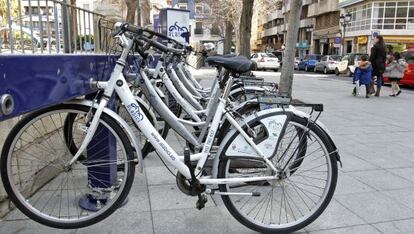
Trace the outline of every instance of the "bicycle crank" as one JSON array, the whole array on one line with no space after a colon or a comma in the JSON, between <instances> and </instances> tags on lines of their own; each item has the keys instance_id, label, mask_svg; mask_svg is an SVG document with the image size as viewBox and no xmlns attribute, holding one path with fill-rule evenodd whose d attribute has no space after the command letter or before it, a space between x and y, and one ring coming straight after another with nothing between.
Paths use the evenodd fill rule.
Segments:
<instances>
[{"instance_id":1,"label":"bicycle crank","mask_svg":"<svg viewBox=\"0 0 414 234\"><path fill-rule=\"evenodd\" d=\"M190 156L190 151L187 147L184 150L184 162L185 164L189 169L191 175L191 179L189 181L190 187L189 185L190 190L190 194L195 194L199 197L196 203L196 208L200 210L205 207L205 203L206 204L208 200L206 195L201 193L205 192L205 186L201 185L199 181L196 177L194 173L194 168L191 163ZM177 178L179 178L178 175Z\"/></svg>"}]
</instances>

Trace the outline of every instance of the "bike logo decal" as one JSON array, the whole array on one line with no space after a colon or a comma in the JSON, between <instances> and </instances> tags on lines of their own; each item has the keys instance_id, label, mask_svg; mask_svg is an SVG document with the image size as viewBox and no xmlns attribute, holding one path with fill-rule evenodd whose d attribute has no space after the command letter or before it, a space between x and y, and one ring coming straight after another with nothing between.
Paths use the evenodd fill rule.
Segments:
<instances>
[{"instance_id":1,"label":"bike logo decal","mask_svg":"<svg viewBox=\"0 0 414 234\"><path fill-rule=\"evenodd\" d=\"M189 35L189 31L187 27L185 26L179 26L177 20L174 25L170 26L168 30L168 36L171 37L183 37L188 43Z\"/></svg>"},{"instance_id":2,"label":"bike logo decal","mask_svg":"<svg viewBox=\"0 0 414 234\"><path fill-rule=\"evenodd\" d=\"M138 122L142 120L143 120L143 116L141 112L140 113L140 109L139 105L138 105L134 103L131 104L127 106L127 107L133 119L137 122Z\"/></svg>"}]
</instances>

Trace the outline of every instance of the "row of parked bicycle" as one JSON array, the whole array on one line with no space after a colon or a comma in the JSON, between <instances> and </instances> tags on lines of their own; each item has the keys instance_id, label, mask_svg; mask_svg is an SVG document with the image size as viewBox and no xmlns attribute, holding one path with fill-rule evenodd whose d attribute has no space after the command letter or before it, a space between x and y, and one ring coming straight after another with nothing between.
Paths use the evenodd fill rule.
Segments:
<instances>
[{"instance_id":1,"label":"row of parked bicycle","mask_svg":"<svg viewBox=\"0 0 414 234\"><path fill-rule=\"evenodd\" d=\"M301 70L311 72L329 74L335 74L338 76L344 74L349 77L353 76L356 67L362 56L368 56L368 54L360 53L351 53L344 56L336 55L327 55L313 54L307 55L303 58L296 57L295 59L294 66L295 70ZM264 70L268 69L276 71L280 70L283 53L281 52L274 52L270 53L257 53L252 55L251 60L257 62L257 70ZM404 78L399 82L406 85L414 85L414 49L403 51L402 55L410 66L405 72ZM388 82L387 78L385 78L385 82Z\"/></svg>"},{"instance_id":2,"label":"row of parked bicycle","mask_svg":"<svg viewBox=\"0 0 414 234\"><path fill-rule=\"evenodd\" d=\"M227 210L241 223L253 230L264 233L290 233L305 227L319 217L331 201L337 182L339 154L328 130L318 120L323 110L323 104L308 104L292 101L290 97L278 94L277 84L265 82L261 78L240 76L252 70L255 64L244 56L211 56L206 61L217 69L217 74L209 78L214 82L209 88L203 86L195 79L186 63L186 57L192 49L161 34L120 22L113 33L115 39L114 48L119 48L120 53L109 54L109 61L115 55L117 59L109 81L91 81L91 85L98 91L93 99L77 99L28 114L16 125L7 138L1 154L1 176L7 192L16 207L33 220L52 227L70 229L88 226L103 220L124 204L133 183L136 165L142 171L143 157L154 157L158 155L176 179L177 186L185 195L198 197L195 208L202 209L207 201L207 195L215 194L221 197ZM173 131L187 142L185 149L173 149L166 140L168 131ZM155 52L161 55L155 68L150 68L147 63ZM298 110L297 106L310 109L309 113ZM170 43L170 48L159 42L163 40ZM178 155L176 150L182 150L184 155ZM157 154L149 155L154 149Z\"/></svg>"}]
</instances>

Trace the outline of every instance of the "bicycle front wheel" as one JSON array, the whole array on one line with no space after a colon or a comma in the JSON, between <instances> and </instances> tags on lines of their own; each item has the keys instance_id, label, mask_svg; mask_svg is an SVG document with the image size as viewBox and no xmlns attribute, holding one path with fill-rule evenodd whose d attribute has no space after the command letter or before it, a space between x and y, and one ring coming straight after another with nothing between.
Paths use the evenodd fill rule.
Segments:
<instances>
[{"instance_id":1,"label":"bicycle front wheel","mask_svg":"<svg viewBox=\"0 0 414 234\"><path fill-rule=\"evenodd\" d=\"M7 193L17 208L30 218L38 222L51 227L68 229L79 228L91 225L105 218L115 211L125 199L133 183L135 168L133 149L126 134L115 120L105 114L102 114L97 130L87 148L72 166L66 164L75 156L65 137L65 121L69 115L74 125L71 132L74 142L82 142L88 127L86 119L89 108L77 105L58 105L28 115L14 127L5 142L1 157L1 176Z\"/></svg>"},{"instance_id":2,"label":"bicycle front wheel","mask_svg":"<svg viewBox=\"0 0 414 234\"><path fill-rule=\"evenodd\" d=\"M329 203L334 193L337 180L337 165L336 158L329 154L335 150L327 136L319 127L303 118L293 116L280 140L275 156L270 158L275 167L280 170L278 179L244 183L219 185L220 191L234 193L230 195L222 195L222 199L226 207L233 216L244 225L253 230L265 233L290 233L305 227L319 217ZM226 157L222 154L218 172L218 178L236 178L270 176L275 176L274 172L268 168L263 160L243 157ZM260 125L258 125L254 131L260 131ZM247 194L255 194L260 196L245 196ZM241 193L245 195L235 195Z\"/></svg>"}]
</instances>

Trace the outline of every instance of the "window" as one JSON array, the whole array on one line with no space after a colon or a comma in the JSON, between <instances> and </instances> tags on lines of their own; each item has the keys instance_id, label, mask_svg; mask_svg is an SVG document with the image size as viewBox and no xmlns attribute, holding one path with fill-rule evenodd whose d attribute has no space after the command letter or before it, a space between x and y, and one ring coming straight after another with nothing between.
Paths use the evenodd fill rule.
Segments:
<instances>
[{"instance_id":1,"label":"window","mask_svg":"<svg viewBox=\"0 0 414 234\"><path fill-rule=\"evenodd\" d=\"M202 22L196 22L196 26L195 29L194 34L203 34L203 26Z\"/></svg>"},{"instance_id":2,"label":"window","mask_svg":"<svg viewBox=\"0 0 414 234\"><path fill-rule=\"evenodd\" d=\"M214 23L211 28L210 33L213 35L219 35L220 33L220 29L218 25L219 24Z\"/></svg>"},{"instance_id":3,"label":"window","mask_svg":"<svg viewBox=\"0 0 414 234\"><path fill-rule=\"evenodd\" d=\"M306 5L302 7L302 11L301 14L300 19L304 19L307 18L308 14L308 5Z\"/></svg>"},{"instance_id":4,"label":"window","mask_svg":"<svg viewBox=\"0 0 414 234\"><path fill-rule=\"evenodd\" d=\"M397 11L397 18L406 18L408 10L407 7L400 7L402 8L398 8Z\"/></svg>"},{"instance_id":5,"label":"window","mask_svg":"<svg viewBox=\"0 0 414 234\"><path fill-rule=\"evenodd\" d=\"M196 13L198 14L202 14L203 12L203 7L201 6L196 6Z\"/></svg>"},{"instance_id":6,"label":"window","mask_svg":"<svg viewBox=\"0 0 414 234\"><path fill-rule=\"evenodd\" d=\"M410 4L409 13L409 17L414 17L414 2L411 2Z\"/></svg>"},{"instance_id":7,"label":"window","mask_svg":"<svg viewBox=\"0 0 414 234\"><path fill-rule=\"evenodd\" d=\"M388 7L388 5L385 9L385 16L383 17L388 18L394 18L395 16L395 9L396 11L395 7Z\"/></svg>"}]
</instances>

